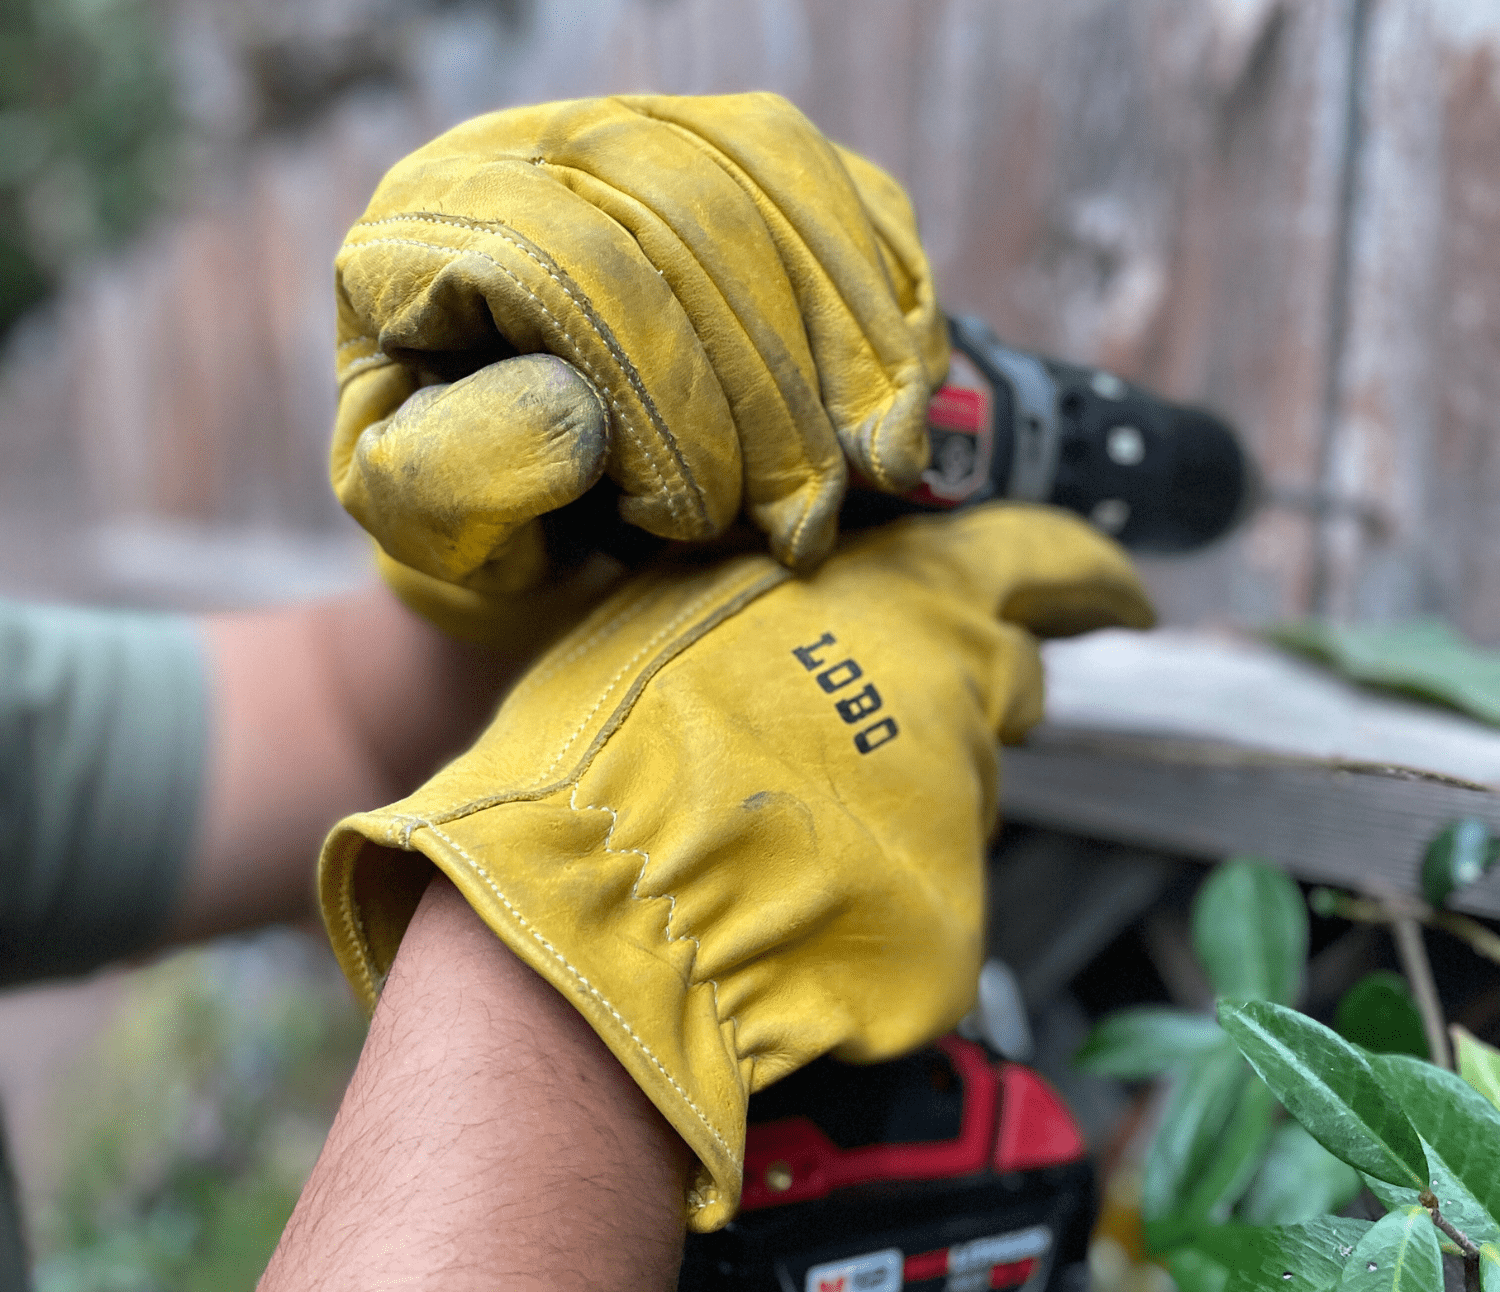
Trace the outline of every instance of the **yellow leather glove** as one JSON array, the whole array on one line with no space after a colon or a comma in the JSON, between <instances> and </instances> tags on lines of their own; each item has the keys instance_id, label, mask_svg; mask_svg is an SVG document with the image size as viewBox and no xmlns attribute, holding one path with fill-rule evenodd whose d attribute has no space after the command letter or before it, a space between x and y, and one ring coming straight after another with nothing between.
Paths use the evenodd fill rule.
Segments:
<instances>
[{"instance_id":1,"label":"yellow leather glove","mask_svg":"<svg viewBox=\"0 0 1500 1292\"><path fill-rule=\"evenodd\" d=\"M869 482L892 491L914 487L928 459L924 407L948 368L947 335L905 192L878 167L829 143L790 103L770 93L717 97L627 96L517 108L468 121L412 154L388 173L336 258L340 400L330 464L335 492L391 558L386 574L421 609L423 580L406 578L395 564L472 593L470 618L543 577L547 557L534 518L577 498L605 472L618 487L621 518L658 536L688 541L714 537L745 509L783 563L806 570L832 549L850 461ZM558 355L573 368L508 359L517 353Z\"/></svg>"},{"instance_id":2,"label":"yellow leather glove","mask_svg":"<svg viewBox=\"0 0 1500 1292\"><path fill-rule=\"evenodd\" d=\"M981 958L984 844L997 816L997 739L1015 742L1041 716L1042 676L1033 633L1066 634L1108 624L1149 625L1152 611L1124 553L1081 521L1051 508L1001 504L959 516L910 518L852 538L812 577L800 580L763 554L706 565L664 565L634 578L534 665L474 747L404 801L339 823L323 850L320 903L340 965L371 1008L434 863L445 872L506 945L578 1008L700 1159L688 1220L699 1231L726 1223L739 1203L747 1096L827 1051L854 1062L890 1058L949 1028L970 1008Z\"/></svg>"}]
</instances>

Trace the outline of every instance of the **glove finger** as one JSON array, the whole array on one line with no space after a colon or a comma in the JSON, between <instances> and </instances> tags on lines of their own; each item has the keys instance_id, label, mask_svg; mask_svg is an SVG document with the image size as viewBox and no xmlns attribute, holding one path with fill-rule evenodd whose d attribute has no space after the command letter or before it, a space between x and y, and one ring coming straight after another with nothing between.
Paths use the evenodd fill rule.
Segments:
<instances>
[{"instance_id":1,"label":"glove finger","mask_svg":"<svg viewBox=\"0 0 1500 1292\"><path fill-rule=\"evenodd\" d=\"M741 466L728 486L769 540L774 555L789 567L811 567L832 549L847 476L846 458L820 394L820 373L808 346L799 299L762 213L738 181L721 165L705 161L706 146L689 133L616 106L613 115L569 130L566 145L554 155L548 171L617 229L625 229L653 268L653 277L670 288L674 310L652 317L658 336L637 338L635 350L642 379L663 389L660 330L682 324L722 392L738 444ZM623 488L622 515L638 524L635 510L653 484L623 452L612 452L608 473ZM616 335L626 336L641 320L617 315L629 306L616 282L591 284L591 298ZM680 399L661 398L655 405L691 464L700 435ZM578 262L576 250L565 258L572 279L591 283L598 270ZM690 175L693 181L662 186L662 175ZM635 141L627 153L618 143L622 128ZM699 481L715 479L713 471L698 471Z\"/></svg>"},{"instance_id":2,"label":"glove finger","mask_svg":"<svg viewBox=\"0 0 1500 1292\"><path fill-rule=\"evenodd\" d=\"M700 139L752 200L772 238L796 296L819 381L820 396L846 454L862 474L882 488L899 492L915 487L929 460L925 413L932 386L919 348L897 303L870 218L835 148L789 102L773 94L748 94L720 98L626 97L620 101L656 118L679 125ZM787 153L794 147L799 165L787 166Z\"/></svg>"},{"instance_id":3,"label":"glove finger","mask_svg":"<svg viewBox=\"0 0 1500 1292\"><path fill-rule=\"evenodd\" d=\"M882 561L929 586L954 588L972 605L985 607L988 613L1040 637L1061 637L1112 626L1146 629L1155 625L1155 615L1147 592L1123 548L1070 512L1043 505L997 502L954 516L911 517L860 538Z\"/></svg>"},{"instance_id":4,"label":"glove finger","mask_svg":"<svg viewBox=\"0 0 1500 1292\"><path fill-rule=\"evenodd\" d=\"M828 142L793 106L772 94L701 99L638 96L500 114L486 125L485 149L531 140L542 161L525 167L526 201L511 203L509 227L542 254L552 254L571 291L560 311L583 309L632 362L601 361L590 373L604 384L617 411L645 391L644 412L612 446L608 474L623 488L622 516L668 537L703 537L660 513L670 472L658 459L631 452L631 435L654 431L670 444L718 527L743 502L783 563L805 569L831 549L847 477L846 454L872 479L893 489L911 487L928 461L925 410L930 384L888 279L879 247L846 171ZM490 305L502 331L524 350L538 340L560 353L556 340L519 332L551 286L528 280L538 295ZM728 481L710 432L716 424L734 428L741 460ZM704 414L703 386L723 393L721 423ZM471 207L477 199L467 188L447 201ZM506 257L505 246L490 239L485 253ZM578 326L567 340L587 339L588 327ZM559 191L543 197L539 185L550 181ZM506 270L527 272L512 256ZM480 122L469 147L479 150ZM801 177L790 188L783 172Z\"/></svg>"},{"instance_id":5,"label":"glove finger","mask_svg":"<svg viewBox=\"0 0 1500 1292\"><path fill-rule=\"evenodd\" d=\"M950 352L947 323L938 303L930 266L920 240L915 213L906 192L892 176L861 155L836 144L834 148L858 191L874 230L886 272L907 325L921 355L928 381L934 389L943 383L949 370Z\"/></svg>"},{"instance_id":6,"label":"glove finger","mask_svg":"<svg viewBox=\"0 0 1500 1292\"><path fill-rule=\"evenodd\" d=\"M515 592L536 583L546 570L546 551L537 518L581 497L602 475L609 427L600 395L574 368L554 356L537 353L494 363L459 381L419 388L388 415L371 422L360 432L334 485L341 502L395 561L434 578L487 593Z\"/></svg>"},{"instance_id":7,"label":"glove finger","mask_svg":"<svg viewBox=\"0 0 1500 1292\"><path fill-rule=\"evenodd\" d=\"M692 100L651 97L585 101L511 110L462 125L394 167L338 257L340 326L354 364L375 348L425 368L425 359L483 354L497 334L522 353L546 349L575 363L608 399L614 430L606 469L622 489L621 514L627 521L667 538L702 539L718 533L744 504L784 563L805 568L830 547L846 478L845 453L870 480L890 489L911 488L927 461L925 408L937 360L920 300L926 269L899 186L867 166L879 231L873 229L847 170L822 135L789 103L769 94Z\"/></svg>"}]
</instances>

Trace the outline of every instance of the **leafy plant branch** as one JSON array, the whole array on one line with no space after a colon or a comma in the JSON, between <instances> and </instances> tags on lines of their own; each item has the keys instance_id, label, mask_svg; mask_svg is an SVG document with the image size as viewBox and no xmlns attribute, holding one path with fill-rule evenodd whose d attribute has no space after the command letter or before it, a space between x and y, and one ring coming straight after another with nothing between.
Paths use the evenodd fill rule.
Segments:
<instances>
[{"instance_id":1,"label":"leafy plant branch","mask_svg":"<svg viewBox=\"0 0 1500 1292\"><path fill-rule=\"evenodd\" d=\"M1452 1070L1453 1064L1446 1033L1446 1022L1422 934L1422 927L1414 917L1399 914L1392 919L1391 930L1399 959L1421 1015L1431 1061L1439 1067Z\"/></svg>"},{"instance_id":2,"label":"leafy plant branch","mask_svg":"<svg viewBox=\"0 0 1500 1292\"><path fill-rule=\"evenodd\" d=\"M1481 1249L1471 1239L1442 1215L1438 1198L1428 1189L1419 1193L1419 1201L1428 1211L1434 1225L1457 1246L1464 1260L1466 1292L1481 1292Z\"/></svg>"},{"instance_id":3,"label":"leafy plant branch","mask_svg":"<svg viewBox=\"0 0 1500 1292\"><path fill-rule=\"evenodd\" d=\"M1422 926L1473 928L1440 906L1451 892L1478 877L1500 851L1482 823L1455 822L1428 847L1423 874L1425 902L1394 896L1353 897L1319 889L1314 909L1391 927L1407 977L1379 970L1356 983L1338 1005L1336 1031L1296 1011L1307 944L1307 913L1295 884L1270 865L1242 858L1218 867L1199 892L1192 919L1194 949L1219 998L1216 1018L1158 1006L1126 1011L1101 1021L1076 1057L1080 1066L1128 1080L1165 1075L1172 1085L1145 1162L1141 1212L1148 1246L1166 1263L1182 1292L1441 1292L1443 1248L1463 1257L1469 1292L1500 1292L1500 1053L1458 1027L1446 1029L1421 938ZM1365 1187L1389 1210L1376 1222L1333 1216ZM1448 1062L1450 1032L1457 1054L1458 1074L1425 1060L1429 1053Z\"/></svg>"},{"instance_id":4,"label":"leafy plant branch","mask_svg":"<svg viewBox=\"0 0 1500 1292\"><path fill-rule=\"evenodd\" d=\"M1402 894L1393 894L1381 897L1362 897L1326 888L1315 888L1309 895L1309 903L1316 913L1360 923L1388 925L1396 918L1408 917L1428 927L1439 929L1463 941L1478 955L1500 965L1500 936L1476 919L1445 909L1436 909L1418 898Z\"/></svg>"},{"instance_id":5,"label":"leafy plant branch","mask_svg":"<svg viewBox=\"0 0 1500 1292\"><path fill-rule=\"evenodd\" d=\"M1314 889L1308 903L1319 914L1388 927L1420 1015L1430 1057L1439 1066L1452 1070L1453 1063L1444 1016L1421 931L1423 926L1439 928L1459 938L1479 955L1500 964L1500 937L1478 921L1442 908L1448 896L1478 879L1500 855L1500 845L1483 820L1459 818L1437 834L1425 850L1420 877L1425 899L1392 891L1358 897L1326 888Z\"/></svg>"}]
</instances>

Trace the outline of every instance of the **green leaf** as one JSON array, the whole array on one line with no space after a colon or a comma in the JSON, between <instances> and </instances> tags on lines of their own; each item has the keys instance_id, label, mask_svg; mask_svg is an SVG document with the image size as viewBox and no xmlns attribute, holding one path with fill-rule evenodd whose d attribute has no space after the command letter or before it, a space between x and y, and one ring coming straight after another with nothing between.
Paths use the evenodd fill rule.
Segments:
<instances>
[{"instance_id":1,"label":"green leaf","mask_svg":"<svg viewBox=\"0 0 1500 1292\"><path fill-rule=\"evenodd\" d=\"M1433 838L1425 851L1421 877L1424 897L1432 907L1442 907L1450 893L1476 882L1500 855L1500 841L1493 836L1485 822L1475 817L1463 817L1452 822Z\"/></svg>"},{"instance_id":2,"label":"green leaf","mask_svg":"<svg viewBox=\"0 0 1500 1292\"><path fill-rule=\"evenodd\" d=\"M1259 1166L1271 1135L1273 1118L1279 1104L1263 1081L1252 1076L1245 1083L1210 1166L1195 1186L1185 1209L1219 1223L1228 1218L1231 1209L1247 1189Z\"/></svg>"},{"instance_id":3,"label":"green leaf","mask_svg":"<svg viewBox=\"0 0 1500 1292\"><path fill-rule=\"evenodd\" d=\"M1144 1224L1148 1249L1160 1252L1188 1241L1203 1225L1222 1223L1254 1177L1270 1136L1276 1102L1267 1086L1247 1072L1234 1107L1199 1177L1190 1183L1187 1195L1175 1212Z\"/></svg>"},{"instance_id":4,"label":"green leaf","mask_svg":"<svg viewBox=\"0 0 1500 1292\"><path fill-rule=\"evenodd\" d=\"M1235 999L1270 1000L1289 1005L1297 999L1307 947L1307 913L1298 888L1284 873L1263 862L1247 858L1228 861L1214 870L1195 898L1192 916L1192 937L1195 951L1218 995Z\"/></svg>"},{"instance_id":5,"label":"green leaf","mask_svg":"<svg viewBox=\"0 0 1500 1292\"><path fill-rule=\"evenodd\" d=\"M1491 1219L1485 1237L1496 1236L1496 1218L1500 1218L1500 1112L1455 1074L1407 1056L1389 1055L1372 1057L1371 1065L1383 1088L1398 1102L1424 1142L1429 1160L1434 1153Z\"/></svg>"},{"instance_id":6,"label":"green leaf","mask_svg":"<svg viewBox=\"0 0 1500 1292\"><path fill-rule=\"evenodd\" d=\"M1359 1173L1326 1150L1301 1125L1290 1121L1275 1128L1263 1162L1239 1207L1240 1219L1256 1224L1289 1224L1335 1212L1352 1200L1363 1186Z\"/></svg>"},{"instance_id":7,"label":"green leaf","mask_svg":"<svg viewBox=\"0 0 1500 1292\"><path fill-rule=\"evenodd\" d=\"M1417 1206L1391 1212L1376 1223L1354 1248L1346 1262L1339 1285L1340 1292L1443 1292L1442 1257L1437 1238L1438 1233L1425 1209Z\"/></svg>"},{"instance_id":8,"label":"green leaf","mask_svg":"<svg viewBox=\"0 0 1500 1292\"><path fill-rule=\"evenodd\" d=\"M1440 619L1421 619L1390 626L1346 626L1312 620L1275 627L1265 634L1271 641L1319 660L1356 681L1406 693L1458 709L1487 722L1500 724L1500 654L1473 646Z\"/></svg>"},{"instance_id":9,"label":"green leaf","mask_svg":"<svg viewBox=\"0 0 1500 1292\"><path fill-rule=\"evenodd\" d=\"M1377 1053L1400 1053L1426 1059L1429 1053L1423 1022L1406 980L1402 975L1388 970L1378 970L1366 975L1353 985L1340 1000L1335 1012L1334 1029L1351 1043Z\"/></svg>"},{"instance_id":10,"label":"green leaf","mask_svg":"<svg viewBox=\"0 0 1500 1292\"><path fill-rule=\"evenodd\" d=\"M1174 1085L1148 1149L1143 1174L1141 1213L1146 1221L1158 1220L1180 1209L1219 1151L1222 1133L1236 1107L1245 1084L1253 1078L1235 1047L1226 1040L1194 1060Z\"/></svg>"},{"instance_id":11,"label":"green leaf","mask_svg":"<svg viewBox=\"0 0 1500 1292\"><path fill-rule=\"evenodd\" d=\"M1418 1135L1402 1111L1381 1089L1367 1059L1331 1030L1305 1016L1275 1003L1220 1001L1218 1019L1258 1073L1291 1114L1336 1157L1379 1179L1419 1189L1429 1182L1427 1163Z\"/></svg>"},{"instance_id":12,"label":"green leaf","mask_svg":"<svg viewBox=\"0 0 1500 1292\"><path fill-rule=\"evenodd\" d=\"M1480 1246L1480 1258L1481 1286L1482 1292L1500 1292L1500 1248L1493 1244L1487 1243Z\"/></svg>"},{"instance_id":13,"label":"green leaf","mask_svg":"<svg viewBox=\"0 0 1500 1292\"><path fill-rule=\"evenodd\" d=\"M1224 1033L1215 1020L1209 1016L1166 1007L1145 1007L1118 1011L1097 1023L1073 1058L1074 1067L1121 1080L1135 1080L1153 1077L1224 1043Z\"/></svg>"},{"instance_id":14,"label":"green leaf","mask_svg":"<svg viewBox=\"0 0 1500 1292\"><path fill-rule=\"evenodd\" d=\"M1500 1051L1481 1041L1463 1027L1454 1024L1450 1029L1453 1040L1460 1074L1465 1081L1487 1099L1491 1104L1500 1110Z\"/></svg>"},{"instance_id":15,"label":"green leaf","mask_svg":"<svg viewBox=\"0 0 1500 1292\"><path fill-rule=\"evenodd\" d=\"M1196 1246L1181 1246L1166 1254L1164 1258L1178 1292L1223 1292L1229 1277L1229 1269Z\"/></svg>"},{"instance_id":16,"label":"green leaf","mask_svg":"<svg viewBox=\"0 0 1500 1292\"><path fill-rule=\"evenodd\" d=\"M1203 1231L1194 1244L1232 1271L1224 1292L1325 1292L1335 1286L1354 1247L1372 1227L1370 1222L1336 1217L1323 1217L1299 1224L1270 1227L1259 1227L1231 1224Z\"/></svg>"}]
</instances>

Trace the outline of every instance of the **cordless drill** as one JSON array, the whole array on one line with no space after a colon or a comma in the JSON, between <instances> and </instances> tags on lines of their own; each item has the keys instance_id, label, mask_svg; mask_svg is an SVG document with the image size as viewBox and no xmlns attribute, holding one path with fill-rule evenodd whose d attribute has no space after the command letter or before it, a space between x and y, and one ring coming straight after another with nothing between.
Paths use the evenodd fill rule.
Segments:
<instances>
[{"instance_id":1,"label":"cordless drill","mask_svg":"<svg viewBox=\"0 0 1500 1292\"><path fill-rule=\"evenodd\" d=\"M951 360L947 382L930 399L927 417L932 460L916 490L900 496L854 485L840 510L844 530L876 525L911 512L944 511L1001 499L1050 503L1077 512L1136 553L1177 554L1194 551L1229 533L1253 509L1258 497L1259 473L1228 424L1207 410L1168 401L1107 371L1085 367L1005 346L982 319L963 316L950 318ZM623 522L616 511L617 489L606 480L579 500L542 518L552 559L564 567L602 549L633 567L651 560L666 542Z\"/></svg>"}]
</instances>

